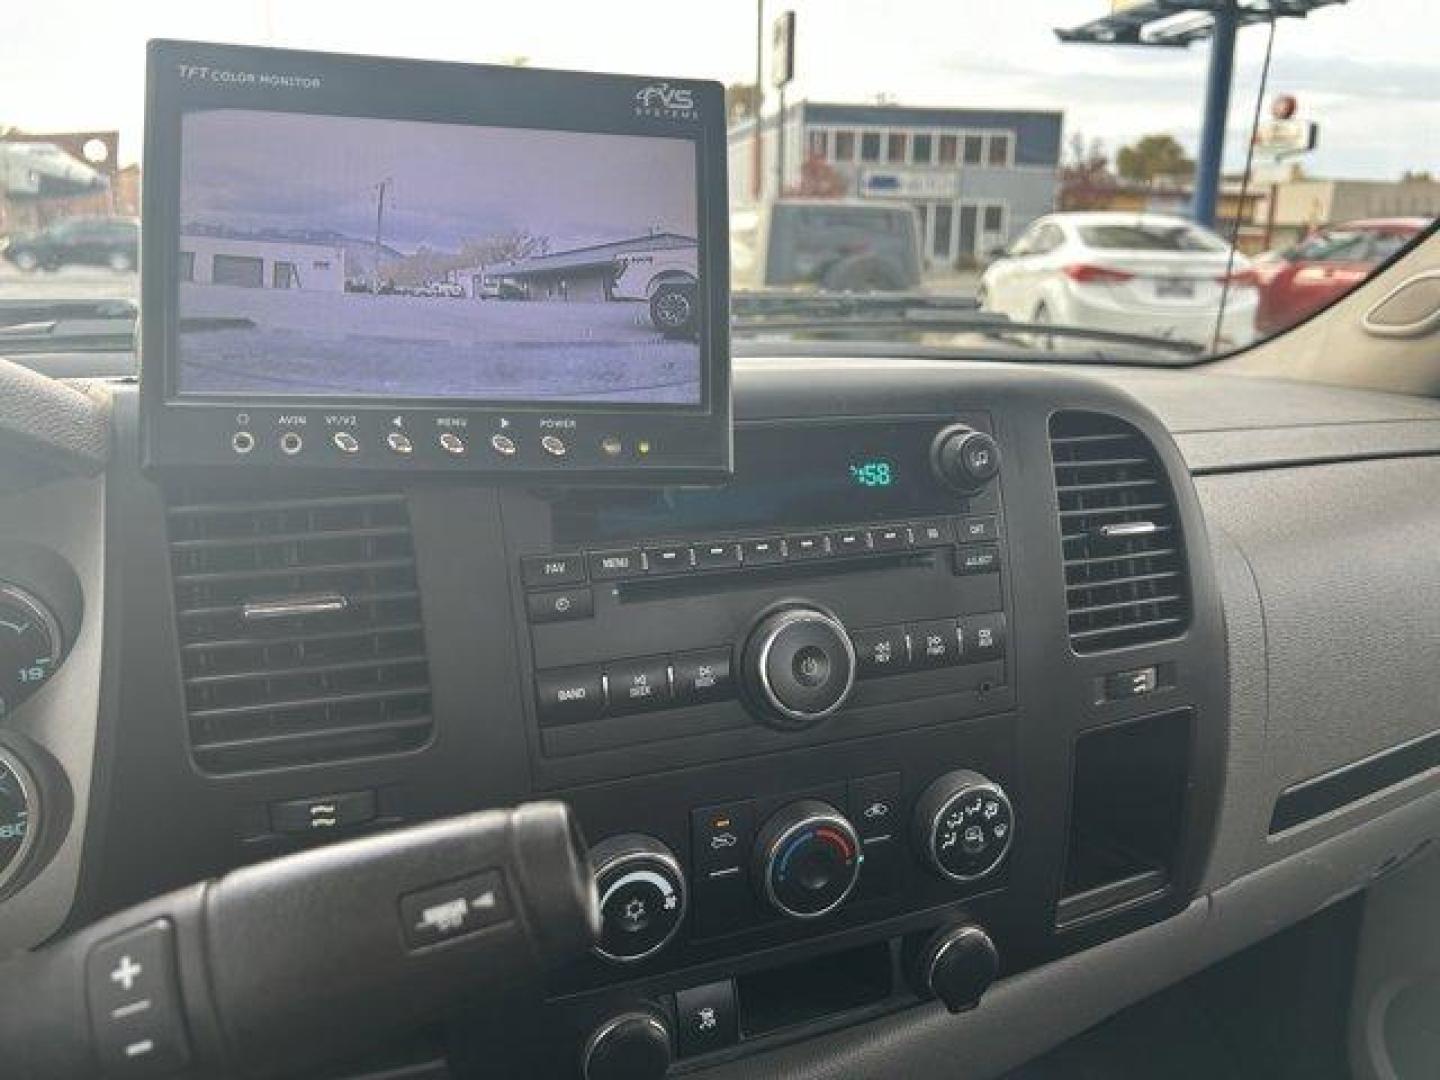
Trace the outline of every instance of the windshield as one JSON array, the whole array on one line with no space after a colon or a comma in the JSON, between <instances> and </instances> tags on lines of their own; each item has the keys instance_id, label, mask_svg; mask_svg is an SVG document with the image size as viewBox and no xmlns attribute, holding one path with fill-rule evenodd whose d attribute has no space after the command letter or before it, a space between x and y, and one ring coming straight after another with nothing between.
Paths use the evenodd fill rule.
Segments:
<instances>
[{"instance_id":1,"label":"windshield","mask_svg":"<svg viewBox=\"0 0 1440 1080\"><path fill-rule=\"evenodd\" d=\"M1198 0L1018 0L998 7L945 0L681 0L660 17L654 4L544 0L515 7L439 0L401 18L392 4L241 0L222 5L54 0L12 20L0 40L0 338L21 351L40 329L58 344L92 333L109 348L137 300L145 41L165 37L456 61L709 78L726 84L735 338L744 349L845 335L880 354L901 341L1047 357L1190 363L1281 333L1335 302L1429 230L1440 209L1440 64L1433 55L1440 14L1433 0L1238 0L1232 77L1211 80L1215 4ZM215 289L308 289L334 281L440 306L466 302L636 304L632 289L528 289L512 275L461 273L487 251L523 256L565 246L496 219L418 249L399 231L383 243L340 227L336 222L273 222L247 236L204 235L175 261L185 282ZM341 260L323 272L280 259L260 272L233 251L264 233L283 241L322 232ZM406 192L389 191L386 221L404 222Z\"/></svg>"}]
</instances>

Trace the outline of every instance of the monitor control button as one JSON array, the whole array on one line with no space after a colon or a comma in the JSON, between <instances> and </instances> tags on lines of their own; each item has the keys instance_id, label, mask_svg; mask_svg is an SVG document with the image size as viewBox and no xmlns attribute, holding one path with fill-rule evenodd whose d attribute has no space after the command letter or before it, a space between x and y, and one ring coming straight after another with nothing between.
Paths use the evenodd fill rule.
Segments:
<instances>
[{"instance_id":1,"label":"monitor control button","mask_svg":"<svg viewBox=\"0 0 1440 1080\"><path fill-rule=\"evenodd\" d=\"M449 431L441 433L438 437L438 443L443 450L454 456L463 456L466 452L466 445L464 441L459 435Z\"/></svg>"},{"instance_id":2,"label":"monitor control button","mask_svg":"<svg viewBox=\"0 0 1440 1080\"><path fill-rule=\"evenodd\" d=\"M568 446L560 437L552 434L543 436L541 440L541 447L548 454L554 457L564 457L568 451Z\"/></svg>"},{"instance_id":3,"label":"monitor control button","mask_svg":"<svg viewBox=\"0 0 1440 1080\"><path fill-rule=\"evenodd\" d=\"M280 439L280 447L283 453L290 456L297 455L303 448L303 438L298 432L290 431L283 434Z\"/></svg>"},{"instance_id":4,"label":"monitor control button","mask_svg":"<svg viewBox=\"0 0 1440 1080\"><path fill-rule=\"evenodd\" d=\"M351 455L358 453L360 446L359 442L353 434L347 431L337 431L332 436L332 444L344 454Z\"/></svg>"},{"instance_id":5,"label":"monitor control button","mask_svg":"<svg viewBox=\"0 0 1440 1080\"><path fill-rule=\"evenodd\" d=\"M514 456L518 450L517 444L511 437L502 433L495 433L490 440L490 445L497 454L506 457Z\"/></svg>"},{"instance_id":6,"label":"monitor control button","mask_svg":"<svg viewBox=\"0 0 1440 1080\"><path fill-rule=\"evenodd\" d=\"M231 445L234 452L240 455L248 454L254 450L256 443L255 437L250 431L240 430L233 433L231 440Z\"/></svg>"},{"instance_id":7,"label":"monitor control button","mask_svg":"<svg viewBox=\"0 0 1440 1080\"><path fill-rule=\"evenodd\" d=\"M404 432L392 431L386 436L386 444L391 451L399 455L406 456L412 454L414 449L412 441Z\"/></svg>"}]
</instances>

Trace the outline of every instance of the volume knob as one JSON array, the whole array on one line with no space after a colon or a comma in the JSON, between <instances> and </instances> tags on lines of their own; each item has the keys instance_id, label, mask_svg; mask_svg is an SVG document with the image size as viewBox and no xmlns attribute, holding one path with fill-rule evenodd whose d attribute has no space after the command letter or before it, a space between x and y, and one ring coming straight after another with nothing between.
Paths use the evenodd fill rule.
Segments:
<instances>
[{"instance_id":1,"label":"volume knob","mask_svg":"<svg viewBox=\"0 0 1440 1080\"><path fill-rule=\"evenodd\" d=\"M808 727L841 708L853 687L856 667L855 649L843 624L833 615L814 607L799 605L779 609L761 620L747 642L743 655L743 667L748 688L770 724L792 731Z\"/></svg>"}]
</instances>

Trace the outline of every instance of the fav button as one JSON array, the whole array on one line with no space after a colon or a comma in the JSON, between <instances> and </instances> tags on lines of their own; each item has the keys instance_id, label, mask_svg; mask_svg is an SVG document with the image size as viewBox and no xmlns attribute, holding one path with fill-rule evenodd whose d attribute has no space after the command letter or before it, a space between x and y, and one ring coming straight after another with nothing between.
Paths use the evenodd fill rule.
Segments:
<instances>
[{"instance_id":1,"label":"fav button","mask_svg":"<svg viewBox=\"0 0 1440 1080\"><path fill-rule=\"evenodd\" d=\"M584 561L580 553L526 556L521 559L522 581L528 586L570 585L583 582L586 578Z\"/></svg>"},{"instance_id":2,"label":"fav button","mask_svg":"<svg viewBox=\"0 0 1440 1080\"><path fill-rule=\"evenodd\" d=\"M610 710L615 713L643 711L667 707L670 702L669 670L665 658L644 658L636 660L614 662L606 666Z\"/></svg>"}]
</instances>

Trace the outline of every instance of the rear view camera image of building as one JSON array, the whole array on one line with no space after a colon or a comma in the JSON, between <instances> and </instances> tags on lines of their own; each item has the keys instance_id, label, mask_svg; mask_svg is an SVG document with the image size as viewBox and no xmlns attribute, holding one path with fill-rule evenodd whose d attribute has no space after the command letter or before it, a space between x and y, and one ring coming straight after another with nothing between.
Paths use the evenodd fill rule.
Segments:
<instances>
[{"instance_id":1,"label":"rear view camera image of building","mask_svg":"<svg viewBox=\"0 0 1440 1080\"><path fill-rule=\"evenodd\" d=\"M181 394L282 394L695 404L701 400L695 151L687 140L233 110L190 113L184 120L180 231L177 258Z\"/></svg>"}]
</instances>

